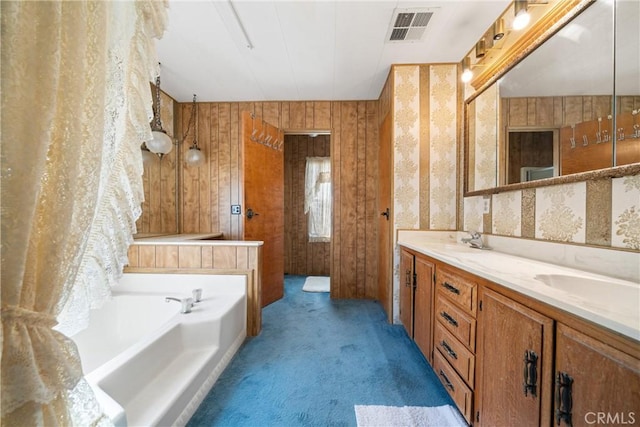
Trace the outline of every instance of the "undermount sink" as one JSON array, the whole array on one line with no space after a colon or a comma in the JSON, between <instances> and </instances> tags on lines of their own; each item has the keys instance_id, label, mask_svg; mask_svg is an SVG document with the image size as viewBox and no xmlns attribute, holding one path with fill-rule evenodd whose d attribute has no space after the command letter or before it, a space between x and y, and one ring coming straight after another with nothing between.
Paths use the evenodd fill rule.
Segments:
<instances>
[{"instance_id":1,"label":"undermount sink","mask_svg":"<svg viewBox=\"0 0 640 427\"><path fill-rule=\"evenodd\" d=\"M590 305L596 306L608 309L615 309L632 312L638 312L640 305L640 286L631 282L625 283L614 280L609 281L577 276L558 274L541 274L534 277L534 278L552 288L560 290L583 299Z\"/></svg>"}]
</instances>

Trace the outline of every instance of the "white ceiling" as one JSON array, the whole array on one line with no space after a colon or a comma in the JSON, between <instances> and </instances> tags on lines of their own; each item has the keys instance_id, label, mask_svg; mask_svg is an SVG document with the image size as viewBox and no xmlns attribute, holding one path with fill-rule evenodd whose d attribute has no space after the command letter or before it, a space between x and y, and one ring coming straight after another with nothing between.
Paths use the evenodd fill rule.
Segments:
<instances>
[{"instance_id":1,"label":"white ceiling","mask_svg":"<svg viewBox=\"0 0 640 427\"><path fill-rule=\"evenodd\" d=\"M415 63L458 63L509 4L510 0L443 0L439 1L339 0L204 0L200 1L170 0L168 29L157 45L161 69L161 85L163 90L179 102L189 102L196 93L199 101L344 100L369 100L378 98L392 64ZM437 8L428 25L423 40L418 42L390 43L385 41L395 8ZM254 48L249 50L233 16L234 8Z\"/></svg>"}]
</instances>

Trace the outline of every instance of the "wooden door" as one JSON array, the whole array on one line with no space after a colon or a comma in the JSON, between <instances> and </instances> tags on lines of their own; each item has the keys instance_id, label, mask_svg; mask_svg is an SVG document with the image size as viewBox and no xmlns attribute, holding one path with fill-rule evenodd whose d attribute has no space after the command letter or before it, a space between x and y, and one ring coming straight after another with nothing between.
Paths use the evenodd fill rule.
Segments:
<instances>
[{"instance_id":1,"label":"wooden door","mask_svg":"<svg viewBox=\"0 0 640 427\"><path fill-rule=\"evenodd\" d=\"M558 324L556 334L556 366L555 391L556 395L553 424L563 426L616 425L640 425L640 361L633 357L584 334L562 324Z\"/></svg>"},{"instance_id":2,"label":"wooden door","mask_svg":"<svg viewBox=\"0 0 640 427\"><path fill-rule=\"evenodd\" d=\"M393 261L392 238L391 203L391 173L392 169L391 132L391 114L387 114L379 129L379 138L380 142L379 146L378 191L378 209L380 213L378 225L378 267L379 271L378 280L378 299L387 313L388 322L393 322L393 287L392 270Z\"/></svg>"},{"instance_id":3,"label":"wooden door","mask_svg":"<svg viewBox=\"0 0 640 427\"><path fill-rule=\"evenodd\" d=\"M481 292L481 308L478 321L478 338L476 392L476 425L485 426L547 426L551 424L553 337L553 320L534 311L496 292L483 288Z\"/></svg>"},{"instance_id":4,"label":"wooden door","mask_svg":"<svg viewBox=\"0 0 640 427\"><path fill-rule=\"evenodd\" d=\"M261 303L263 307L283 297L284 276L284 133L277 128L264 122L261 118L251 116L250 112L243 112L242 120L243 142L242 146L244 193L244 240L264 241L261 251Z\"/></svg>"},{"instance_id":5,"label":"wooden door","mask_svg":"<svg viewBox=\"0 0 640 427\"><path fill-rule=\"evenodd\" d=\"M423 257L415 256L415 291L414 314L414 340L427 360L431 363L433 362L432 351L433 321L433 287L434 265Z\"/></svg>"},{"instance_id":6,"label":"wooden door","mask_svg":"<svg viewBox=\"0 0 640 427\"><path fill-rule=\"evenodd\" d=\"M400 291L399 300L400 319L409 337L413 338L414 325L413 324L414 296L414 278L414 255L406 250L401 250L400 261Z\"/></svg>"}]
</instances>

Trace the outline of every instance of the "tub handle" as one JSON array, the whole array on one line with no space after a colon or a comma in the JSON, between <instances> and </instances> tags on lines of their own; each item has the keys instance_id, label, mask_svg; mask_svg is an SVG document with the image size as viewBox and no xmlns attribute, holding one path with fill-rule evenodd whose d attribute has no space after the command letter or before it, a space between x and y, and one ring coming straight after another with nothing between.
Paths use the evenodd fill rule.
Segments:
<instances>
[{"instance_id":1,"label":"tub handle","mask_svg":"<svg viewBox=\"0 0 640 427\"><path fill-rule=\"evenodd\" d=\"M193 289L192 292L193 302L196 303L201 301L202 299L202 288L196 288L198 289Z\"/></svg>"}]
</instances>

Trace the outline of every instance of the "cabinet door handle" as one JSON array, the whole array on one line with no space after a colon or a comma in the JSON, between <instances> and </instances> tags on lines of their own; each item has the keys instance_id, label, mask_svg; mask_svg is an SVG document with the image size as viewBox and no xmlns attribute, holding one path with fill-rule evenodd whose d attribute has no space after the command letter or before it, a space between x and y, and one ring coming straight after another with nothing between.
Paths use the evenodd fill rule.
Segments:
<instances>
[{"instance_id":1,"label":"cabinet door handle","mask_svg":"<svg viewBox=\"0 0 640 427\"><path fill-rule=\"evenodd\" d=\"M409 269L407 269L405 273L405 286L407 287L411 286L411 270Z\"/></svg>"},{"instance_id":2,"label":"cabinet door handle","mask_svg":"<svg viewBox=\"0 0 640 427\"><path fill-rule=\"evenodd\" d=\"M458 327L458 322L450 315L447 312L443 311L440 314L448 323L455 327Z\"/></svg>"},{"instance_id":3,"label":"cabinet door handle","mask_svg":"<svg viewBox=\"0 0 640 427\"><path fill-rule=\"evenodd\" d=\"M444 288L453 293L458 295L460 294L460 290L447 282L443 282L442 285Z\"/></svg>"},{"instance_id":4,"label":"cabinet door handle","mask_svg":"<svg viewBox=\"0 0 640 427\"><path fill-rule=\"evenodd\" d=\"M525 350L524 359L524 383L523 387L525 396L528 396L529 392L532 396L536 397L537 393L537 364L538 356L534 351L530 350Z\"/></svg>"},{"instance_id":5,"label":"cabinet door handle","mask_svg":"<svg viewBox=\"0 0 640 427\"><path fill-rule=\"evenodd\" d=\"M445 386L449 388L451 391L455 391L454 387L446 375L441 369L439 372L439 374L442 378L444 380Z\"/></svg>"},{"instance_id":6,"label":"cabinet door handle","mask_svg":"<svg viewBox=\"0 0 640 427\"><path fill-rule=\"evenodd\" d=\"M566 373L562 372L558 372L556 378L556 419L557 425L560 425L561 421L564 421L568 426L572 427L572 416L571 412L572 408L572 388L573 378Z\"/></svg>"},{"instance_id":7,"label":"cabinet door handle","mask_svg":"<svg viewBox=\"0 0 640 427\"><path fill-rule=\"evenodd\" d=\"M442 346L447 353L448 355L457 360L457 355L444 339L441 342L441 348Z\"/></svg>"}]
</instances>

